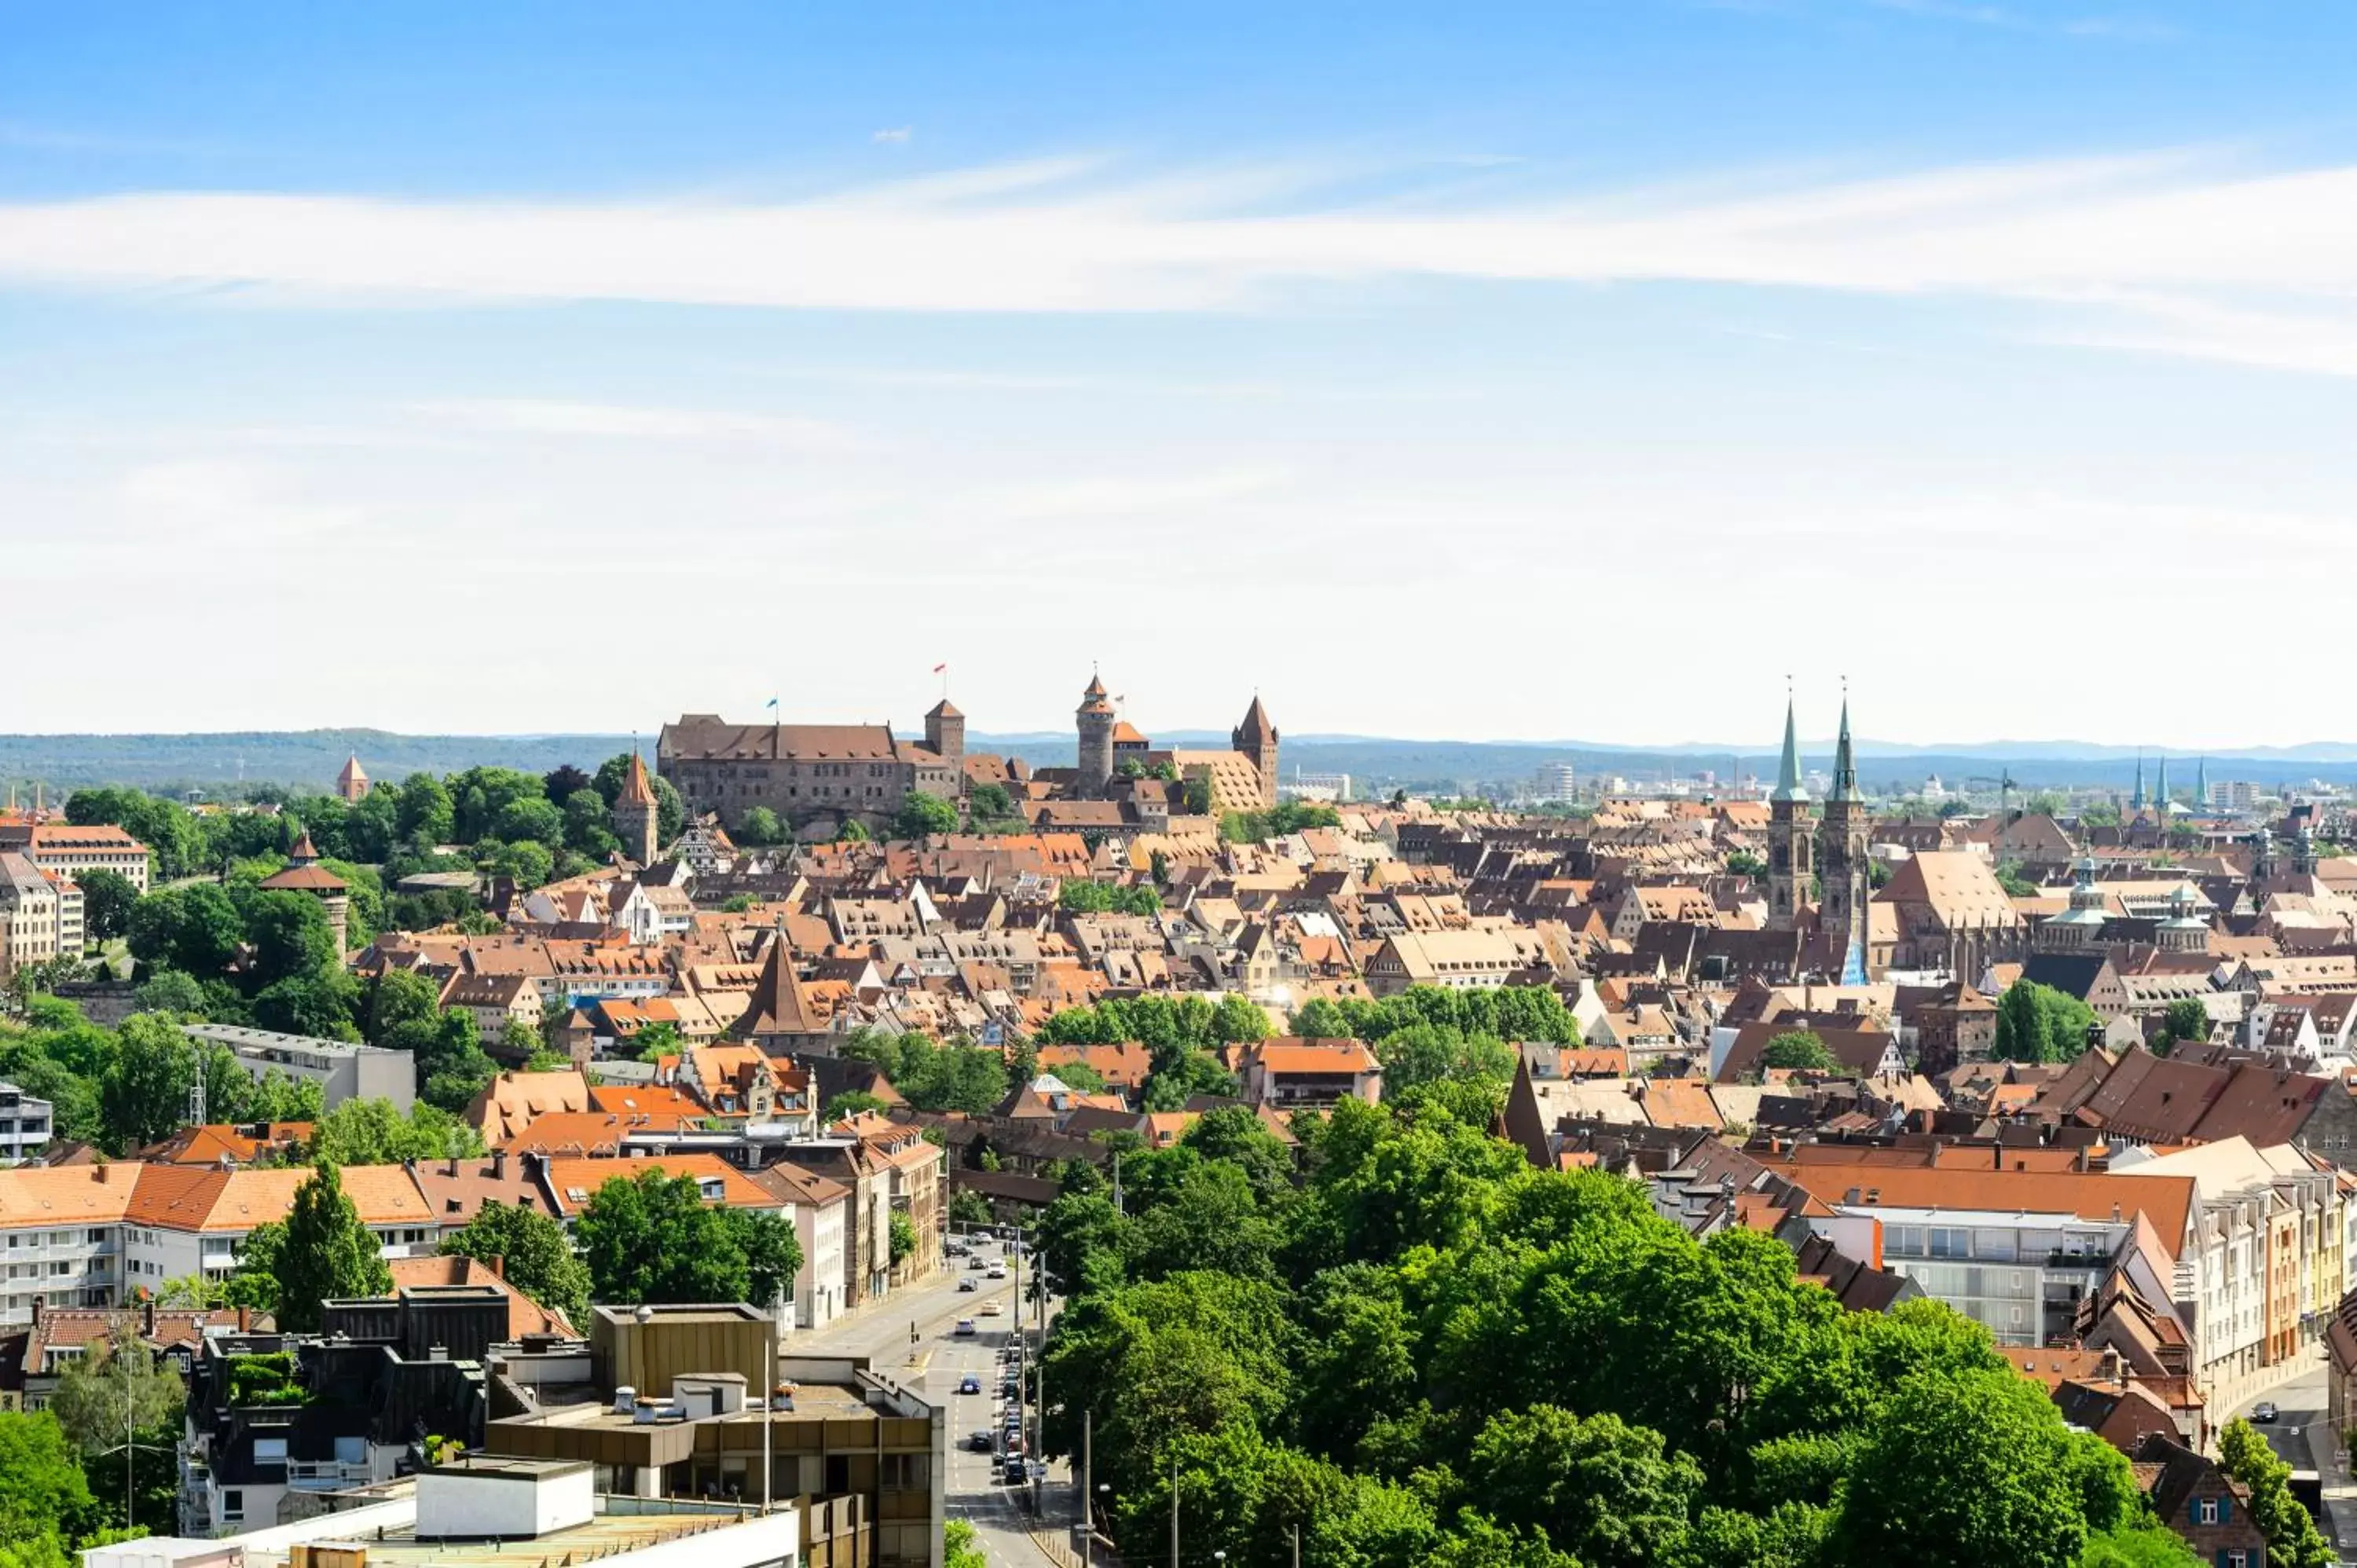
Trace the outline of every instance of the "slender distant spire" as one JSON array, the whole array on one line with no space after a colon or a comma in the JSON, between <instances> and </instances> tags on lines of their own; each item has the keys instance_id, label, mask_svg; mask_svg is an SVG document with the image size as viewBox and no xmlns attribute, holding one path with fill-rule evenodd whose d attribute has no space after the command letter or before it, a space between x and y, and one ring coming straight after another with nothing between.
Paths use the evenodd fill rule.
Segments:
<instances>
[{"instance_id":1,"label":"slender distant spire","mask_svg":"<svg viewBox=\"0 0 2357 1568\"><path fill-rule=\"evenodd\" d=\"M1771 801L1806 802L1809 797L1802 783L1792 702L1788 694L1788 704L1777 787L1770 797Z\"/></svg>"},{"instance_id":2,"label":"slender distant spire","mask_svg":"<svg viewBox=\"0 0 2357 1568\"><path fill-rule=\"evenodd\" d=\"M1842 705L1835 757L1833 789L1829 800L1854 802L1863 800L1857 783L1846 691Z\"/></svg>"},{"instance_id":3,"label":"slender distant spire","mask_svg":"<svg viewBox=\"0 0 2357 1568\"><path fill-rule=\"evenodd\" d=\"M2164 751L2158 759L2155 806L2157 811L2165 814L2170 800L2168 779L2167 757Z\"/></svg>"},{"instance_id":4,"label":"slender distant spire","mask_svg":"<svg viewBox=\"0 0 2357 1568\"><path fill-rule=\"evenodd\" d=\"M2206 811L2209 793L2205 755L2198 759L2194 790L2194 806L2197 811Z\"/></svg>"},{"instance_id":5,"label":"slender distant spire","mask_svg":"<svg viewBox=\"0 0 2357 1568\"><path fill-rule=\"evenodd\" d=\"M2143 753L2140 747L2137 755L2135 779L2135 789L2131 804L2134 811L2142 811L2147 804L2147 798L2145 790Z\"/></svg>"}]
</instances>

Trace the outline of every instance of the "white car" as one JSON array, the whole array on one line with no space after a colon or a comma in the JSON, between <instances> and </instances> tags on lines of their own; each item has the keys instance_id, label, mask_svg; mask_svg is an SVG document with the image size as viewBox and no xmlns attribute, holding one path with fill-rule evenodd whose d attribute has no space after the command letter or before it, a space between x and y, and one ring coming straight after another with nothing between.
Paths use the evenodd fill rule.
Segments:
<instances>
[{"instance_id":1,"label":"white car","mask_svg":"<svg viewBox=\"0 0 2357 1568\"><path fill-rule=\"evenodd\" d=\"M982 1316L1001 1316L1004 1311L1003 1304L996 1297L983 1302L978 1310ZM972 1320L963 1320L970 1323Z\"/></svg>"}]
</instances>

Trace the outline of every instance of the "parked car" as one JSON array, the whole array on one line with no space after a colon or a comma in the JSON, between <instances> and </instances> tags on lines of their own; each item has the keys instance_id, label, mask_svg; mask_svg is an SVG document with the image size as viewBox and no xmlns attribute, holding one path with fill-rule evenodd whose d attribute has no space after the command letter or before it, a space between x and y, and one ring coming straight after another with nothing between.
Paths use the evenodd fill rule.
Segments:
<instances>
[{"instance_id":1,"label":"parked car","mask_svg":"<svg viewBox=\"0 0 2357 1568\"><path fill-rule=\"evenodd\" d=\"M962 1318L957 1321L954 1332L957 1337L972 1337L977 1332L974 1320L971 1318Z\"/></svg>"}]
</instances>

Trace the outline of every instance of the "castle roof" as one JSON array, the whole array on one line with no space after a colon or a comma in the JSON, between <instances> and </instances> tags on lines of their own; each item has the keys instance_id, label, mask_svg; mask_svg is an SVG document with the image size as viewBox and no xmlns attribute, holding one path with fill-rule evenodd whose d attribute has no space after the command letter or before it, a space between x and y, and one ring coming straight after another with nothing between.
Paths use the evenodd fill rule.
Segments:
<instances>
[{"instance_id":1,"label":"castle roof","mask_svg":"<svg viewBox=\"0 0 2357 1568\"><path fill-rule=\"evenodd\" d=\"M641 755L634 751L617 802L619 806L651 807L657 804Z\"/></svg>"},{"instance_id":2,"label":"castle roof","mask_svg":"<svg viewBox=\"0 0 2357 1568\"><path fill-rule=\"evenodd\" d=\"M1276 730L1267 714L1259 696L1256 693L1246 714L1234 734L1239 743L1259 740L1273 740L1276 738Z\"/></svg>"},{"instance_id":3,"label":"castle roof","mask_svg":"<svg viewBox=\"0 0 2357 1568\"><path fill-rule=\"evenodd\" d=\"M934 705L925 715L929 718L962 718L965 716L944 697Z\"/></svg>"}]
</instances>

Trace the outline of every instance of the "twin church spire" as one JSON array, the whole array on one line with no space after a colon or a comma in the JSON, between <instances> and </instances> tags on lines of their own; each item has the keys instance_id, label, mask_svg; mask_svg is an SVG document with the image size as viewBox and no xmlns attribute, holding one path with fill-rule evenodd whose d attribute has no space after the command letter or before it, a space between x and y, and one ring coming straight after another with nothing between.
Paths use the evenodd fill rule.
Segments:
<instances>
[{"instance_id":1,"label":"twin church spire","mask_svg":"<svg viewBox=\"0 0 2357 1568\"><path fill-rule=\"evenodd\" d=\"M1770 796L1769 859L1770 924L1773 929L1791 929L1802 926L1807 906L1815 903L1817 929L1839 942L1844 981L1862 981L1871 883L1869 833L1845 692L1830 785L1821 820L1811 809L1812 798L1803 780L1794 708L1789 697L1777 786Z\"/></svg>"}]
</instances>

